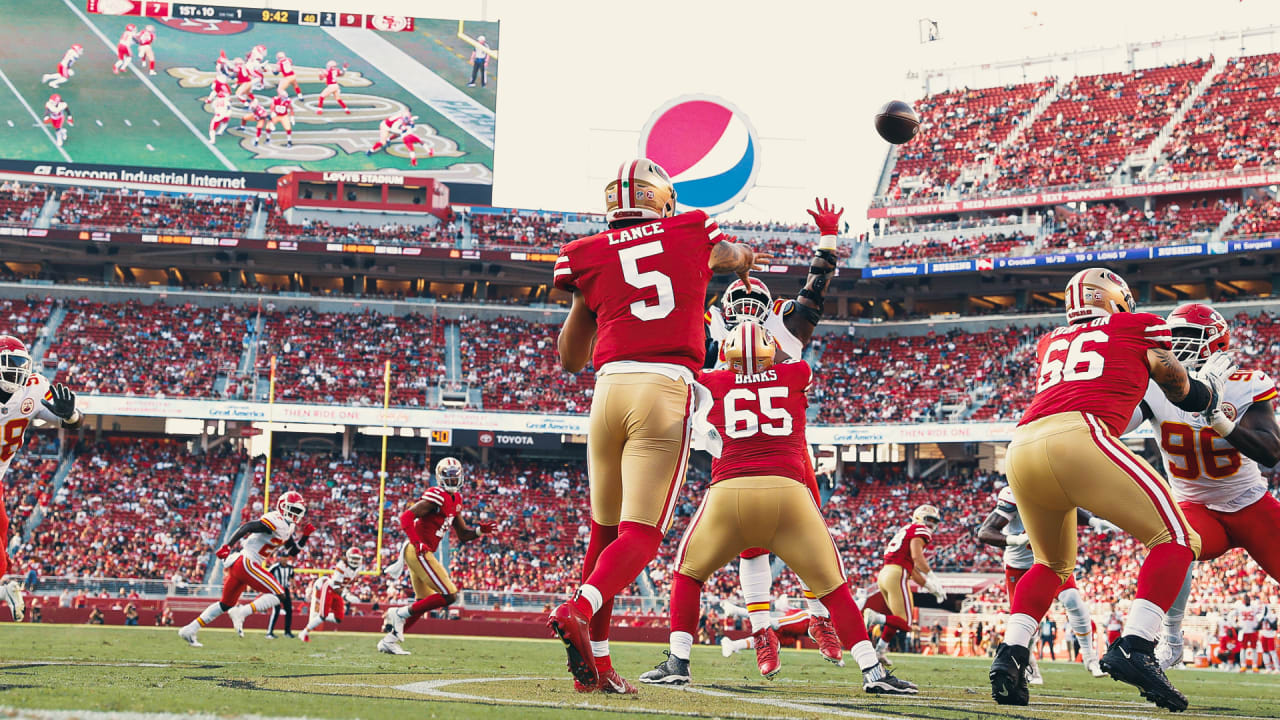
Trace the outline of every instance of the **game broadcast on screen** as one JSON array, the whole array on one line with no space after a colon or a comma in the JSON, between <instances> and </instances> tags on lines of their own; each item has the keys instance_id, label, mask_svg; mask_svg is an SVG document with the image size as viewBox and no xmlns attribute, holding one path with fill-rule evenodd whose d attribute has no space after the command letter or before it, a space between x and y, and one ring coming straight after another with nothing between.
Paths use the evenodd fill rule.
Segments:
<instances>
[{"instance_id":1,"label":"game broadcast on screen","mask_svg":"<svg viewBox=\"0 0 1280 720\"><path fill-rule=\"evenodd\" d=\"M492 188L499 47L499 23L274 8L270 10L131 0L9 0L1 33L7 51L0 67L0 169L46 175L249 189L273 189L276 177L293 171L380 171L432 177L450 184L456 197L488 203Z\"/></svg>"}]
</instances>

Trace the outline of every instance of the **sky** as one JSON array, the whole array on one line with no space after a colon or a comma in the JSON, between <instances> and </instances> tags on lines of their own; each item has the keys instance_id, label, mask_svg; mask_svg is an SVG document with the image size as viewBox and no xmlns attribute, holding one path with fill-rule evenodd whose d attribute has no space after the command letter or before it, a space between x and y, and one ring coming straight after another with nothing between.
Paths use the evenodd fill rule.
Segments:
<instances>
[{"instance_id":1,"label":"sky","mask_svg":"<svg viewBox=\"0 0 1280 720\"><path fill-rule=\"evenodd\" d=\"M709 94L724 98L744 112L761 140L756 187L741 204L721 216L728 219L803 221L815 195L828 196L847 208L846 219L860 222L880 174L888 147L872 129L874 112L891 98L912 102L922 96L921 70L928 68L956 68L1145 42L1136 62L1150 65L1214 52L1231 56L1240 46L1236 30L1280 25L1280 0L1078 0L1074 2L919 0L912 3L794 0L652 0L636 5L596 0L282 0L273 3L221 0L221 4L313 10L344 10L501 21L494 204L508 207L603 211L603 185L621 162L637 155L640 130L658 107L683 94ZM1028 81L1058 73L1124 70L1125 53L1114 49L1027 67ZM1022 67L950 72L949 80L977 87L1022 80ZM921 45L917 25L922 17L937 21L942 40ZM1278 36L1250 39L1249 52L1280 50ZM1177 40L1209 33L1223 35L1212 43Z\"/></svg>"}]
</instances>

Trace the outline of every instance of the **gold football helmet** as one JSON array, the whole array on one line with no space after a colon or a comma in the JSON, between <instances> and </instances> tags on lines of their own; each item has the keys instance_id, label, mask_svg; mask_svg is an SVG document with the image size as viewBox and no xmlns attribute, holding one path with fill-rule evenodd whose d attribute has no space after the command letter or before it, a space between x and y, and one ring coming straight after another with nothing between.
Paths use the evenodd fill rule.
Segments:
<instances>
[{"instance_id":1,"label":"gold football helmet","mask_svg":"<svg viewBox=\"0 0 1280 720\"><path fill-rule=\"evenodd\" d=\"M724 343L724 357L730 368L737 374L750 375L762 372L773 366L777 349L775 341L765 328L753 321L746 320L740 323L730 331Z\"/></svg>"},{"instance_id":2,"label":"gold football helmet","mask_svg":"<svg viewBox=\"0 0 1280 720\"><path fill-rule=\"evenodd\" d=\"M940 512L934 505L924 504L916 508L912 514L912 522L929 526L931 528L936 528L940 522Z\"/></svg>"},{"instance_id":3,"label":"gold football helmet","mask_svg":"<svg viewBox=\"0 0 1280 720\"><path fill-rule=\"evenodd\" d=\"M619 169L617 177L606 185L606 220L610 223L617 221L658 219L676 214L676 191L668 174L661 166L647 159L641 158L623 163Z\"/></svg>"},{"instance_id":4,"label":"gold football helmet","mask_svg":"<svg viewBox=\"0 0 1280 720\"><path fill-rule=\"evenodd\" d=\"M1105 317L1115 313L1134 312L1136 304L1127 283L1117 274L1106 268L1090 268L1079 272L1068 282L1065 295L1066 315L1069 324Z\"/></svg>"}]
</instances>

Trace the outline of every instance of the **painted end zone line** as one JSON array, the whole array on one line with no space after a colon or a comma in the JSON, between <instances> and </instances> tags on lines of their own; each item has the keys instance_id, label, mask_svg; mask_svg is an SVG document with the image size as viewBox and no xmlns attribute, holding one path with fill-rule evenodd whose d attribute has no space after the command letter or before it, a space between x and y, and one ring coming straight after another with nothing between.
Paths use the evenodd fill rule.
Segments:
<instances>
[{"instance_id":1,"label":"painted end zone line","mask_svg":"<svg viewBox=\"0 0 1280 720\"><path fill-rule=\"evenodd\" d=\"M135 75L192 133L223 165L227 170L238 171L237 167L213 144L209 142L207 137L193 125L189 119L168 99L140 69L136 64L131 63L130 68ZM113 52L116 47L102 31L88 19L72 0L63 0L64 4Z\"/></svg>"},{"instance_id":2,"label":"painted end zone line","mask_svg":"<svg viewBox=\"0 0 1280 720\"><path fill-rule=\"evenodd\" d=\"M72 161L65 149L58 145L55 139L44 123L2 70L0 70L0 77L3 81L19 100L24 107L49 140L69 164Z\"/></svg>"}]
</instances>

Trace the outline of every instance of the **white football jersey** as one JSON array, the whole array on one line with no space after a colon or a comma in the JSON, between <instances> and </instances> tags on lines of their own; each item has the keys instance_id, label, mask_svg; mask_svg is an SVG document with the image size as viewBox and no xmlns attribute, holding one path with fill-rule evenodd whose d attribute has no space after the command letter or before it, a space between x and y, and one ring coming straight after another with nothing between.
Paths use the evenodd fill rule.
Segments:
<instances>
[{"instance_id":1,"label":"white football jersey","mask_svg":"<svg viewBox=\"0 0 1280 720\"><path fill-rule=\"evenodd\" d=\"M50 387L48 380L37 374L33 374L20 392L16 393L0 407L0 480L6 475L13 459L23 446L24 435L31 421L37 419L52 423L59 424L63 421L47 409L42 401L47 398Z\"/></svg>"},{"instance_id":2,"label":"white football jersey","mask_svg":"<svg viewBox=\"0 0 1280 720\"><path fill-rule=\"evenodd\" d=\"M250 533L241 540L241 552L248 560L259 563L265 563L265 558L274 554L278 548L290 539L296 526L277 511L272 511L263 515L260 519L273 532L269 533ZM228 558L228 563L233 562L235 558Z\"/></svg>"},{"instance_id":3,"label":"white football jersey","mask_svg":"<svg viewBox=\"0 0 1280 720\"><path fill-rule=\"evenodd\" d=\"M1009 486L1005 486L998 494L997 505L994 512L1008 521L1002 532L1005 536L1022 534L1026 531L1021 519L1012 490ZM1024 570L1031 568L1035 561L1034 553L1029 543L1018 546L1006 546L1003 553L1003 562L1008 568Z\"/></svg>"},{"instance_id":4,"label":"white football jersey","mask_svg":"<svg viewBox=\"0 0 1280 720\"><path fill-rule=\"evenodd\" d=\"M1234 608L1231 615L1232 620L1240 632L1246 634L1251 634L1259 631L1259 627L1268 614L1268 607L1264 604L1254 604L1246 605L1239 603Z\"/></svg>"},{"instance_id":5,"label":"white football jersey","mask_svg":"<svg viewBox=\"0 0 1280 720\"><path fill-rule=\"evenodd\" d=\"M1165 464L1166 475L1176 499L1204 505L1215 511L1235 512L1257 501L1268 489L1256 462L1240 453L1210 427L1199 414L1181 410L1171 403L1153 380L1148 387L1143 403L1152 416L1150 421ZM1266 373L1259 371L1240 371L1228 377L1222 392L1222 410L1231 420L1238 420L1254 402L1270 402L1278 396L1276 386Z\"/></svg>"},{"instance_id":6,"label":"white football jersey","mask_svg":"<svg viewBox=\"0 0 1280 720\"><path fill-rule=\"evenodd\" d=\"M326 578L330 587L336 589L357 577L362 567L351 568L346 562L339 561L334 567L333 570Z\"/></svg>"}]
</instances>

